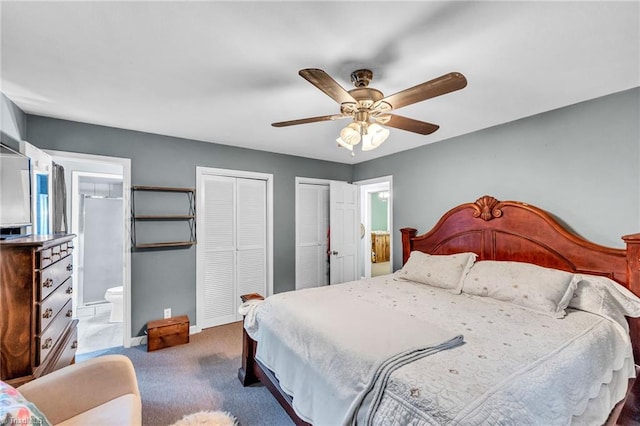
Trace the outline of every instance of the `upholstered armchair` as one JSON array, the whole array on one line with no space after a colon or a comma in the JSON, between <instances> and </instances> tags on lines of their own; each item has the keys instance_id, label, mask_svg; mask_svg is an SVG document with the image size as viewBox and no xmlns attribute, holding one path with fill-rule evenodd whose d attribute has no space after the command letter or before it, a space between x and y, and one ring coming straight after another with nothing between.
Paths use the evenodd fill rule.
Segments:
<instances>
[{"instance_id":1,"label":"upholstered armchair","mask_svg":"<svg viewBox=\"0 0 640 426\"><path fill-rule=\"evenodd\" d=\"M34 404L52 425L141 425L141 402L136 375L131 361L123 355L106 355L71 365L22 385L17 389L24 398Z\"/></svg>"}]
</instances>

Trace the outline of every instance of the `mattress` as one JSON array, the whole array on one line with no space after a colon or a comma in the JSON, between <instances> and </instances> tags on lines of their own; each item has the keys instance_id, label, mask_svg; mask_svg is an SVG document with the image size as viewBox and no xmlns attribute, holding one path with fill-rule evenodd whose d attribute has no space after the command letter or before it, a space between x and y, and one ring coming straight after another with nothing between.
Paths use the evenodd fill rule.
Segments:
<instances>
[{"instance_id":1,"label":"mattress","mask_svg":"<svg viewBox=\"0 0 640 426\"><path fill-rule=\"evenodd\" d=\"M541 424L547 425L586 424L603 424L615 403L624 397L628 378L635 374L629 339L623 326L608 318L579 310L568 309L566 317L557 319L507 303L483 297L451 293L445 290L401 279L395 274L370 279L272 296L254 309L245 324L248 332L258 343L257 359L271 368L277 378L298 362L302 370L313 370L314 366L307 363L307 354L301 350L285 367L274 367L260 351L261 320L265 325L278 315L277 310L269 309L270 298L286 297L297 303L296 298L318 300L365 301L386 310L395 310L453 335L463 335L464 344L436 352L400 367L391 373L384 387L380 401L373 412L363 412L358 415L358 424L420 425ZM314 387L309 385L302 396L287 388L294 400L294 408L301 417L320 424L306 412L298 412L296 398L310 398ZM269 334L270 347L287 344L285 335L280 339L277 332ZM301 324L311 321L301 309L300 317L292 320ZM331 315L331 304L325 302L327 315Z\"/></svg>"}]
</instances>

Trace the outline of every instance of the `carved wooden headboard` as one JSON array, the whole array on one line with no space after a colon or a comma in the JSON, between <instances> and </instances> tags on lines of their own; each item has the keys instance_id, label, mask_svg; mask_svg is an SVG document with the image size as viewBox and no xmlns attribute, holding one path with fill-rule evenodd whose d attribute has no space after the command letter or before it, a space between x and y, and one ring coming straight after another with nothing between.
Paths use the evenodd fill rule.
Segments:
<instances>
[{"instance_id":1,"label":"carved wooden headboard","mask_svg":"<svg viewBox=\"0 0 640 426\"><path fill-rule=\"evenodd\" d=\"M640 233L622 237L626 244L626 249L610 248L590 242L568 230L544 210L522 202L512 201L499 201L493 197L486 195L471 203L463 204L448 211L429 232L419 236L414 228L402 228L403 265L408 259L410 252L416 250L431 254L448 254L467 251L475 252L480 260L520 261L572 272L606 276L611 278L640 296ZM630 319L635 359L640 361L640 319Z\"/></svg>"}]
</instances>

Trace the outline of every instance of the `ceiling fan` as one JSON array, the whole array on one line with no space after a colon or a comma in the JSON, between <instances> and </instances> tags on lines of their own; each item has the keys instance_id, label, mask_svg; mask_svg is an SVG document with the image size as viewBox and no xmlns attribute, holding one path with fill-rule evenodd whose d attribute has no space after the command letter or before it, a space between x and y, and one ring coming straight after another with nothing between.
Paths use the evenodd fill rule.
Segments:
<instances>
[{"instance_id":1,"label":"ceiling fan","mask_svg":"<svg viewBox=\"0 0 640 426\"><path fill-rule=\"evenodd\" d=\"M363 141L362 151L373 150L383 143L390 133L383 125L424 135L428 135L439 129L438 125L401 116L390 112L403 107L464 88L468 82L462 73L452 72L385 97L381 91L368 86L373 77L372 71L368 69L360 69L351 73L351 80L356 88L347 91L323 70L311 68L300 70L298 74L340 104L340 113L281 122L271 123L275 127L280 127L348 118L352 118L352 122L342 129L337 140L339 145L350 150L353 155L353 147Z\"/></svg>"}]
</instances>

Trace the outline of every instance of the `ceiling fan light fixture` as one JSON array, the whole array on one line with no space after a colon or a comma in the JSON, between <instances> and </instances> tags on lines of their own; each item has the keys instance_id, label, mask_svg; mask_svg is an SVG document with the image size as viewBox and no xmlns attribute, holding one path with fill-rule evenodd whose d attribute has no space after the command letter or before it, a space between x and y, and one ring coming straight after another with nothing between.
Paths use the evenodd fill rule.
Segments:
<instances>
[{"instance_id":1,"label":"ceiling fan light fixture","mask_svg":"<svg viewBox=\"0 0 640 426\"><path fill-rule=\"evenodd\" d=\"M340 134L340 138L345 144L352 145L357 145L361 140L361 126L354 121L341 130Z\"/></svg>"},{"instance_id":2,"label":"ceiling fan light fixture","mask_svg":"<svg viewBox=\"0 0 640 426\"><path fill-rule=\"evenodd\" d=\"M363 136L363 140L362 151L369 151L375 149L381 145L389 137L390 131L382 126L376 123L371 123L367 129L367 133Z\"/></svg>"},{"instance_id":3,"label":"ceiling fan light fixture","mask_svg":"<svg viewBox=\"0 0 640 426\"><path fill-rule=\"evenodd\" d=\"M336 141L338 144L340 146L352 152L353 152L353 145L347 143L340 137L336 139Z\"/></svg>"}]
</instances>

